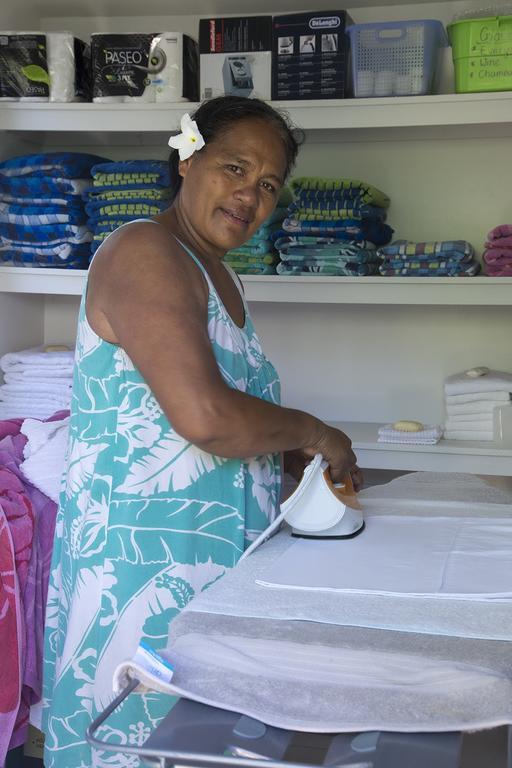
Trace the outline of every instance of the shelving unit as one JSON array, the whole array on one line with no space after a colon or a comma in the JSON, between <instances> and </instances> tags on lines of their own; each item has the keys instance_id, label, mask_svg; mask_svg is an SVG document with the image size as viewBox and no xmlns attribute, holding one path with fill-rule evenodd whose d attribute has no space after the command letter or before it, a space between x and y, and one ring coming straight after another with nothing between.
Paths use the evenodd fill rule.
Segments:
<instances>
[{"instance_id":1,"label":"shelving unit","mask_svg":"<svg viewBox=\"0 0 512 768\"><path fill-rule=\"evenodd\" d=\"M242 279L262 345L282 375L284 403L313 412L327 420L335 417L352 437L361 466L381 469L459 471L512 476L512 449L485 443L442 441L436 446L414 447L377 444L377 425L401 418L416 418L425 422L442 421L442 382L447 374L478 364L511 371L512 278L348 278L248 276ZM386 191L392 199L389 218L397 237L413 239L469 239L480 251L488 229L512 219L507 164L512 148L512 92L460 94L446 93L428 96L277 103L306 134L297 169L298 174L337 175L363 179ZM1 157L44 149L77 149L111 157L166 157L168 135L178 129L182 112L193 110L195 104L86 104L0 103ZM171 4L166 0L148 0L142 11L138 0L28 0L21 5L7 0L2 10L2 26L13 29L68 29L84 37L95 31L145 31L174 28L195 35L199 16L241 14L240 3L233 0L192 0ZM72 341L84 271L0 268L0 353L43 342ZM446 24L457 12L480 5L478 0L402 0L351 0L349 12L356 22L437 17ZM250 13L283 13L311 9L316 3L309 0L253 0ZM450 90L450 61L446 59L443 71L443 90ZM321 8L338 10L339 0L324 0Z\"/></svg>"},{"instance_id":2,"label":"shelving unit","mask_svg":"<svg viewBox=\"0 0 512 768\"><path fill-rule=\"evenodd\" d=\"M422 445L412 446L377 442L379 423L345 422L331 422L332 426L338 427L351 436L353 446L358 458L358 464L364 469L384 469L410 471L463 472L481 474L512 476L512 446L503 446L492 442L458 441L441 439L436 445Z\"/></svg>"}]
</instances>

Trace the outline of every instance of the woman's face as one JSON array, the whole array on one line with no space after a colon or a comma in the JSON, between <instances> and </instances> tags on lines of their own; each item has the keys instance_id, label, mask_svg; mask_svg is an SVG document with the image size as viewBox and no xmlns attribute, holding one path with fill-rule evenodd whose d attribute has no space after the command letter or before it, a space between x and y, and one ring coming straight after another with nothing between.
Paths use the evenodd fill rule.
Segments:
<instances>
[{"instance_id":1,"label":"woman's face","mask_svg":"<svg viewBox=\"0 0 512 768\"><path fill-rule=\"evenodd\" d=\"M180 162L179 170L183 180L180 196L181 212L199 244L208 252L214 251L221 254L246 242L275 208L284 179L286 166L286 158L282 140L271 124L262 119L248 119L239 122L206 144L204 148L188 160Z\"/></svg>"}]
</instances>

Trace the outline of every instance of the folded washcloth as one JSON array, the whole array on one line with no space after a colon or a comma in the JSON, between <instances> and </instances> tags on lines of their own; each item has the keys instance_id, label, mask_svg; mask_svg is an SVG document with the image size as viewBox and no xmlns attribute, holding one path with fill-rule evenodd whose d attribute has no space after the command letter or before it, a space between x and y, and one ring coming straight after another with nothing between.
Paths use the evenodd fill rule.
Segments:
<instances>
[{"instance_id":1,"label":"folded washcloth","mask_svg":"<svg viewBox=\"0 0 512 768\"><path fill-rule=\"evenodd\" d=\"M33 201L38 198L53 197L82 195L91 187L92 179L71 178L73 179L47 177L43 176L33 177L28 176L19 178L15 177L5 177L0 174L0 194L10 195L21 199Z\"/></svg>"},{"instance_id":2,"label":"folded washcloth","mask_svg":"<svg viewBox=\"0 0 512 768\"><path fill-rule=\"evenodd\" d=\"M50 418L53 414L62 409L46 405L43 407L35 406L29 403L22 404L14 403L5 403L0 401L0 420L7 420L17 418L22 419L31 418L44 420Z\"/></svg>"},{"instance_id":3,"label":"folded washcloth","mask_svg":"<svg viewBox=\"0 0 512 768\"><path fill-rule=\"evenodd\" d=\"M270 266L275 266L278 262L278 257L277 256L267 257L260 259L257 257L248 257L245 259L224 261L236 272L239 272L247 268L254 268L258 269Z\"/></svg>"},{"instance_id":4,"label":"folded washcloth","mask_svg":"<svg viewBox=\"0 0 512 768\"><path fill-rule=\"evenodd\" d=\"M512 373L489 370L487 374L474 378L469 377L464 373L458 373L450 376L445 380L444 387L445 395L453 395L470 394L486 392L512 392Z\"/></svg>"},{"instance_id":5,"label":"folded washcloth","mask_svg":"<svg viewBox=\"0 0 512 768\"><path fill-rule=\"evenodd\" d=\"M234 267L246 264L276 264L279 260L277 253L270 253L258 255L250 255L236 251L230 251L225 254L223 260L224 262Z\"/></svg>"},{"instance_id":6,"label":"folded washcloth","mask_svg":"<svg viewBox=\"0 0 512 768\"><path fill-rule=\"evenodd\" d=\"M273 245L272 241L265 240L255 245L251 245L245 244L238 247L233 251L227 253L235 253L239 255L261 255L265 254L272 253L273 249Z\"/></svg>"},{"instance_id":7,"label":"folded washcloth","mask_svg":"<svg viewBox=\"0 0 512 768\"><path fill-rule=\"evenodd\" d=\"M30 375L26 370L20 371L14 371L10 368L3 376L5 384L20 384L24 386L32 386L32 384L45 385L51 388L55 386L60 387L72 388L73 380L73 373L55 376L40 374L35 377Z\"/></svg>"},{"instance_id":8,"label":"folded washcloth","mask_svg":"<svg viewBox=\"0 0 512 768\"><path fill-rule=\"evenodd\" d=\"M85 209L91 220L112 217L116 218L125 217L129 217L133 218L140 217L149 217L157 214L164 210L168 205L167 200L160 200L144 201L139 200L138 202L133 201L129 202L117 202L93 201L86 204Z\"/></svg>"},{"instance_id":9,"label":"folded washcloth","mask_svg":"<svg viewBox=\"0 0 512 768\"><path fill-rule=\"evenodd\" d=\"M511 392L507 391L486 391L471 392L460 394L450 395L445 395L445 401L447 405L458 405L466 403L477 402L482 400L493 401L500 403L509 402L512 398Z\"/></svg>"},{"instance_id":10,"label":"folded washcloth","mask_svg":"<svg viewBox=\"0 0 512 768\"><path fill-rule=\"evenodd\" d=\"M391 423L378 428L378 438L377 442L381 442L398 444L419 445L434 445L439 441L443 434L443 430L441 426L437 425L425 425L424 428L416 432L407 432L395 429Z\"/></svg>"},{"instance_id":11,"label":"folded washcloth","mask_svg":"<svg viewBox=\"0 0 512 768\"><path fill-rule=\"evenodd\" d=\"M72 386L72 378L71 376L66 380L60 379L56 379L50 383L42 382L35 380L28 381L8 382L0 385L0 395L1 399L9 399L9 396L16 398L28 396L41 397L69 398Z\"/></svg>"},{"instance_id":12,"label":"folded washcloth","mask_svg":"<svg viewBox=\"0 0 512 768\"><path fill-rule=\"evenodd\" d=\"M72 179L81 179L89 176L93 167L99 163L106 163L108 159L98 156L84 153L68 152L49 152L44 153L25 155L9 159L0 164L0 177L17 177L29 175L39 177L54 177Z\"/></svg>"},{"instance_id":13,"label":"folded washcloth","mask_svg":"<svg viewBox=\"0 0 512 768\"><path fill-rule=\"evenodd\" d=\"M237 268L236 269L237 274L254 275L275 275L276 271L275 267L271 265L265 264L260 265L262 266L248 264Z\"/></svg>"},{"instance_id":14,"label":"folded washcloth","mask_svg":"<svg viewBox=\"0 0 512 768\"><path fill-rule=\"evenodd\" d=\"M391 243L379 249L381 256L385 258L390 257L398 259L409 259L416 256L415 261L439 260L441 256L448 258L448 253L450 259L459 260L465 260L474 256L474 250L472 246L469 242L463 240L447 241L430 241L416 242L405 240L396 240Z\"/></svg>"},{"instance_id":15,"label":"folded washcloth","mask_svg":"<svg viewBox=\"0 0 512 768\"><path fill-rule=\"evenodd\" d=\"M83 196L84 200L88 201L119 202L142 201L153 200L168 200L170 193L168 189L164 187L152 187L140 189L135 189L131 188L125 189L110 189L102 191L98 191L93 186Z\"/></svg>"},{"instance_id":16,"label":"folded washcloth","mask_svg":"<svg viewBox=\"0 0 512 768\"><path fill-rule=\"evenodd\" d=\"M331 203L313 203L309 205L305 205L300 202L292 202L288 208L288 214L299 219L323 219L321 220L354 219L358 220L365 219L374 219L385 220L387 215L386 209L366 204L358 206L350 205L346 203L338 201L334 201Z\"/></svg>"},{"instance_id":17,"label":"folded washcloth","mask_svg":"<svg viewBox=\"0 0 512 768\"><path fill-rule=\"evenodd\" d=\"M445 430L444 437L448 440L457 440L480 441L492 441L494 438L494 434L492 430L477 430L467 431L455 430L449 429L451 430Z\"/></svg>"},{"instance_id":18,"label":"folded washcloth","mask_svg":"<svg viewBox=\"0 0 512 768\"><path fill-rule=\"evenodd\" d=\"M353 192L355 197L359 198L362 202L371 204L386 208L389 206L390 201L388 196L375 187L363 181L344 178L331 178L315 176L307 176L302 177L296 177L289 183L295 195L300 195L303 191L308 190L330 192L334 191Z\"/></svg>"}]
</instances>

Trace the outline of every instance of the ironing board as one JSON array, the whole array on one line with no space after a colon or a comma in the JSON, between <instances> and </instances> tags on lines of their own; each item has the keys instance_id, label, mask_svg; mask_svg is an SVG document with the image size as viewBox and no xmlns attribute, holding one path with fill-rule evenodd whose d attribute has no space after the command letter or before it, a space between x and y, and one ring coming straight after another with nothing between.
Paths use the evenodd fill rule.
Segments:
<instances>
[{"instance_id":1,"label":"ironing board","mask_svg":"<svg viewBox=\"0 0 512 768\"><path fill-rule=\"evenodd\" d=\"M331 619L332 598L326 610L329 619L318 617L309 605L294 605L277 590L267 590L259 605L254 604L265 588L255 584L257 574L274 558L287 532L282 532L195 601L172 622L168 653L176 665L177 676L168 690L193 701L181 700L143 747L122 750L182 765L292 766L299 763L348 765L369 768L402 764L395 758L395 762L383 762L399 743L401 750L413 750L415 768L422 766L421 753L430 754L431 766L477 766L511 768L512 678L511 632L502 622L510 620L511 602L491 601L471 616L455 601L426 617L421 609L409 614L407 607L386 627L384 606L396 606L379 598L377 606L366 596L356 596L360 604L351 601ZM349 700L325 683L316 689L304 673L309 699L320 719L309 729L299 705L301 680L282 678L291 695L284 707L275 706L280 686L267 687L265 677L272 664L249 668L259 657L254 655L246 669L247 648L258 647L262 637L275 651L273 658L280 658L279 649L292 646L297 635L305 650L347 648L351 651L375 654L420 654L422 663L418 677L419 707L409 706L407 686L383 691L383 697L367 696L353 717L356 699ZM512 517L511 497L501 496L473 478L445 476L441 482L421 476L419 485L408 481L398 488L371 489L367 496L368 507L375 503L385 512L414 508L415 514L436 496L446 513ZM104 749L117 750L94 739L94 732L118 703L139 685L135 677L89 729L89 742ZM356 733L360 731L395 731L395 736L381 734L371 748L366 734L367 753L352 748ZM228 648L229 666L219 670L221 677L209 691L203 682ZM483 762L475 762L476 742L468 749L469 729L482 729L471 736L491 750ZM238 722L255 724L261 742L239 734ZM438 673L446 663L453 691L447 690ZM284 738L284 749L271 751L277 734ZM195 727L192 741L187 742L187 735L191 716ZM211 742L212 732L224 733L222 741ZM422 730L429 733L420 738L414 733ZM209 754L197 754L202 745ZM488 697L479 696L479 685ZM429 679L429 664L435 672Z\"/></svg>"}]
</instances>

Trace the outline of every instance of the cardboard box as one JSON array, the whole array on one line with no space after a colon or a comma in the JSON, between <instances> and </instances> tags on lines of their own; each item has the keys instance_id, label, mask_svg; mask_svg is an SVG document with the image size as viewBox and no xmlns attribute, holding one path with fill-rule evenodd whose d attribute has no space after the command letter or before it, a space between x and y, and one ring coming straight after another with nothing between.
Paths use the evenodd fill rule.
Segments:
<instances>
[{"instance_id":1,"label":"cardboard box","mask_svg":"<svg viewBox=\"0 0 512 768\"><path fill-rule=\"evenodd\" d=\"M258 16L256 17L241 17L201 19L199 29L200 71L200 100L226 95L233 95L271 99L272 41L271 16Z\"/></svg>"},{"instance_id":2,"label":"cardboard box","mask_svg":"<svg viewBox=\"0 0 512 768\"><path fill-rule=\"evenodd\" d=\"M274 16L272 24L273 31L272 52L272 100L293 100L343 98L347 95L348 71L349 58L348 38L344 31L351 21L345 10L335 11L330 10Z\"/></svg>"}]
</instances>

